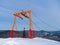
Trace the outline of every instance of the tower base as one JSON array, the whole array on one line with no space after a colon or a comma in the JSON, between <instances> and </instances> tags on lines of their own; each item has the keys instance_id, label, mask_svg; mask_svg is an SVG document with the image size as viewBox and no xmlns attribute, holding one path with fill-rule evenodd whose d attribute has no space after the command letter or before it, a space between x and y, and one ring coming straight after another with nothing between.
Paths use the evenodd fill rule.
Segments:
<instances>
[{"instance_id":1,"label":"tower base","mask_svg":"<svg viewBox=\"0 0 60 45\"><path fill-rule=\"evenodd\" d=\"M13 36L14 30L11 30L10 34L10 38L14 37Z\"/></svg>"},{"instance_id":2,"label":"tower base","mask_svg":"<svg viewBox=\"0 0 60 45\"><path fill-rule=\"evenodd\" d=\"M30 29L29 32L29 37L31 40L33 36L32 33L32 29Z\"/></svg>"}]
</instances>

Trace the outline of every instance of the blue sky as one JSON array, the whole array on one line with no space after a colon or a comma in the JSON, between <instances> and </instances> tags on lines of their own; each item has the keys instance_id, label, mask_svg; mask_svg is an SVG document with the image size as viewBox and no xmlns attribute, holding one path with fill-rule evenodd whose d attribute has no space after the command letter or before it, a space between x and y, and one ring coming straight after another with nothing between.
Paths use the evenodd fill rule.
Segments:
<instances>
[{"instance_id":1,"label":"blue sky","mask_svg":"<svg viewBox=\"0 0 60 45\"><path fill-rule=\"evenodd\" d=\"M14 18L13 15L15 12L18 12L22 10L27 10L30 9L32 11L32 21L35 22L33 23L33 29L35 29L35 30L47 30L50 31L51 30L51 31L57 31L57 30L60 30L60 0L0 0L0 28L1 30L11 30L12 27L12 23L13 23ZM17 21L17 27L18 27L18 30L23 30L24 26L26 29L29 29L28 20L25 18L23 16L24 20L22 20L18 18L16 20ZM36 23L34 24L34 23ZM36 24L36 25L35 25Z\"/></svg>"}]
</instances>

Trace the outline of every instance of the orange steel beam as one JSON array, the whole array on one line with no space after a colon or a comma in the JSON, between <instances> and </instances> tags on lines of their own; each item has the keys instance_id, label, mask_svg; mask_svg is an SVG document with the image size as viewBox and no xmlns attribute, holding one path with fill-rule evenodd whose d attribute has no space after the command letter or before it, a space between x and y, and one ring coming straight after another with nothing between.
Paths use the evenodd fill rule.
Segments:
<instances>
[{"instance_id":1,"label":"orange steel beam","mask_svg":"<svg viewBox=\"0 0 60 45\"><path fill-rule=\"evenodd\" d=\"M31 14L31 10L27 10L27 13L26 11L22 11L21 14L25 17L29 19L29 38L32 38L33 37L32 32L32 21ZM25 15L28 13L28 16Z\"/></svg>"},{"instance_id":2,"label":"orange steel beam","mask_svg":"<svg viewBox=\"0 0 60 45\"><path fill-rule=\"evenodd\" d=\"M29 38L31 39L33 37L32 30L32 19L31 14L31 10L28 10L27 12L29 15Z\"/></svg>"},{"instance_id":3,"label":"orange steel beam","mask_svg":"<svg viewBox=\"0 0 60 45\"><path fill-rule=\"evenodd\" d=\"M20 16L20 12L16 12L14 15L14 21L12 27L12 29L10 33L10 38L14 37L13 36L14 30L15 25L16 27L16 17L18 17L22 19L24 19Z\"/></svg>"},{"instance_id":4,"label":"orange steel beam","mask_svg":"<svg viewBox=\"0 0 60 45\"><path fill-rule=\"evenodd\" d=\"M16 24L16 16L14 16L14 21L12 27L12 29L10 33L10 38L14 37L13 36L14 31L14 27Z\"/></svg>"}]
</instances>

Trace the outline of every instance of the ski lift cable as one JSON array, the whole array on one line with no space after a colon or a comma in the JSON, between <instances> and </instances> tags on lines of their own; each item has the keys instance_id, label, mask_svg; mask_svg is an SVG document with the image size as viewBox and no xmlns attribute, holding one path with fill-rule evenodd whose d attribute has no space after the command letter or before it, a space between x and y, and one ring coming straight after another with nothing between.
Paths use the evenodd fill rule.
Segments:
<instances>
[{"instance_id":1,"label":"ski lift cable","mask_svg":"<svg viewBox=\"0 0 60 45\"><path fill-rule=\"evenodd\" d=\"M33 25L39 30L40 30L40 26L39 28L36 23L32 21ZM34 28L34 27L33 26L33 28Z\"/></svg>"},{"instance_id":2,"label":"ski lift cable","mask_svg":"<svg viewBox=\"0 0 60 45\"><path fill-rule=\"evenodd\" d=\"M54 27L48 24L45 21L41 19L41 17L39 18L36 15L34 15L35 19L37 19L38 21L41 21L43 24L47 25L49 27L54 29L59 29L59 28ZM39 19L39 20L38 20Z\"/></svg>"},{"instance_id":3,"label":"ski lift cable","mask_svg":"<svg viewBox=\"0 0 60 45\"><path fill-rule=\"evenodd\" d=\"M4 7L6 6L0 6L5 9L6 9L9 14L13 13L13 12L20 11L17 9L11 9ZM11 13L9 13L9 12L10 12Z\"/></svg>"},{"instance_id":4,"label":"ski lift cable","mask_svg":"<svg viewBox=\"0 0 60 45\"><path fill-rule=\"evenodd\" d=\"M12 12L15 11L15 10L7 8L3 6L0 6L3 8Z\"/></svg>"},{"instance_id":5,"label":"ski lift cable","mask_svg":"<svg viewBox=\"0 0 60 45\"><path fill-rule=\"evenodd\" d=\"M49 27L53 28L54 29L60 29L55 27L54 27L48 24L40 18L38 18L35 14L34 17L39 21L40 21L45 24Z\"/></svg>"},{"instance_id":6,"label":"ski lift cable","mask_svg":"<svg viewBox=\"0 0 60 45\"><path fill-rule=\"evenodd\" d=\"M6 8L7 7L2 7L5 9L9 10L9 12L15 12L14 11L14 10ZM17 21L15 26L16 30L18 30L17 23ZM22 24L24 23L18 22ZM10 14L11 13L9 13L9 14Z\"/></svg>"},{"instance_id":7,"label":"ski lift cable","mask_svg":"<svg viewBox=\"0 0 60 45\"><path fill-rule=\"evenodd\" d=\"M3 7L4 8L8 10L10 10L9 12L14 12L14 10L11 9L8 9L9 8ZM24 24L20 22L19 23ZM11 14L9 13L9 14ZM24 22L25 23L25 22ZM17 27L16 28L17 28Z\"/></svg>"},{"instance_id":8,"label":"ski lift cable","mask_svg":"<svg viewBox=\"0 0 60 45\"><path fill-rule=\"evenodd\" d=\"M54 29L59 29L48 24L40 18L39 19L41 20L38 20L45 24L49 27L53 28ZM2 8L4 8L11 11L12 12L13 12L12 9L9 9L5 7ZM35 19L39 18L35 15L33 15L37 18Z\"/></svg>"}]
</instances>

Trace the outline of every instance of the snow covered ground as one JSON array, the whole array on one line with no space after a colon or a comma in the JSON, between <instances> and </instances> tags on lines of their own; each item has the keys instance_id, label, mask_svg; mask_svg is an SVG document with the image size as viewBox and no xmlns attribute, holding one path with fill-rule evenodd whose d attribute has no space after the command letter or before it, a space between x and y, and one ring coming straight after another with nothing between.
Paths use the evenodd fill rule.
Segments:
<instances>
[{"instance_id":1,"label":"snow covered ground","mask_svg":"<svg viewBox=\"0 0 60 45\"><path fill-rule=\"evenodd\" d=\"M60 42L55 41L46 39L40 38L29 39L27 38L8 38L4 39L0 38L0 45L60 45Z\"/></svg>"}]
</instances>

